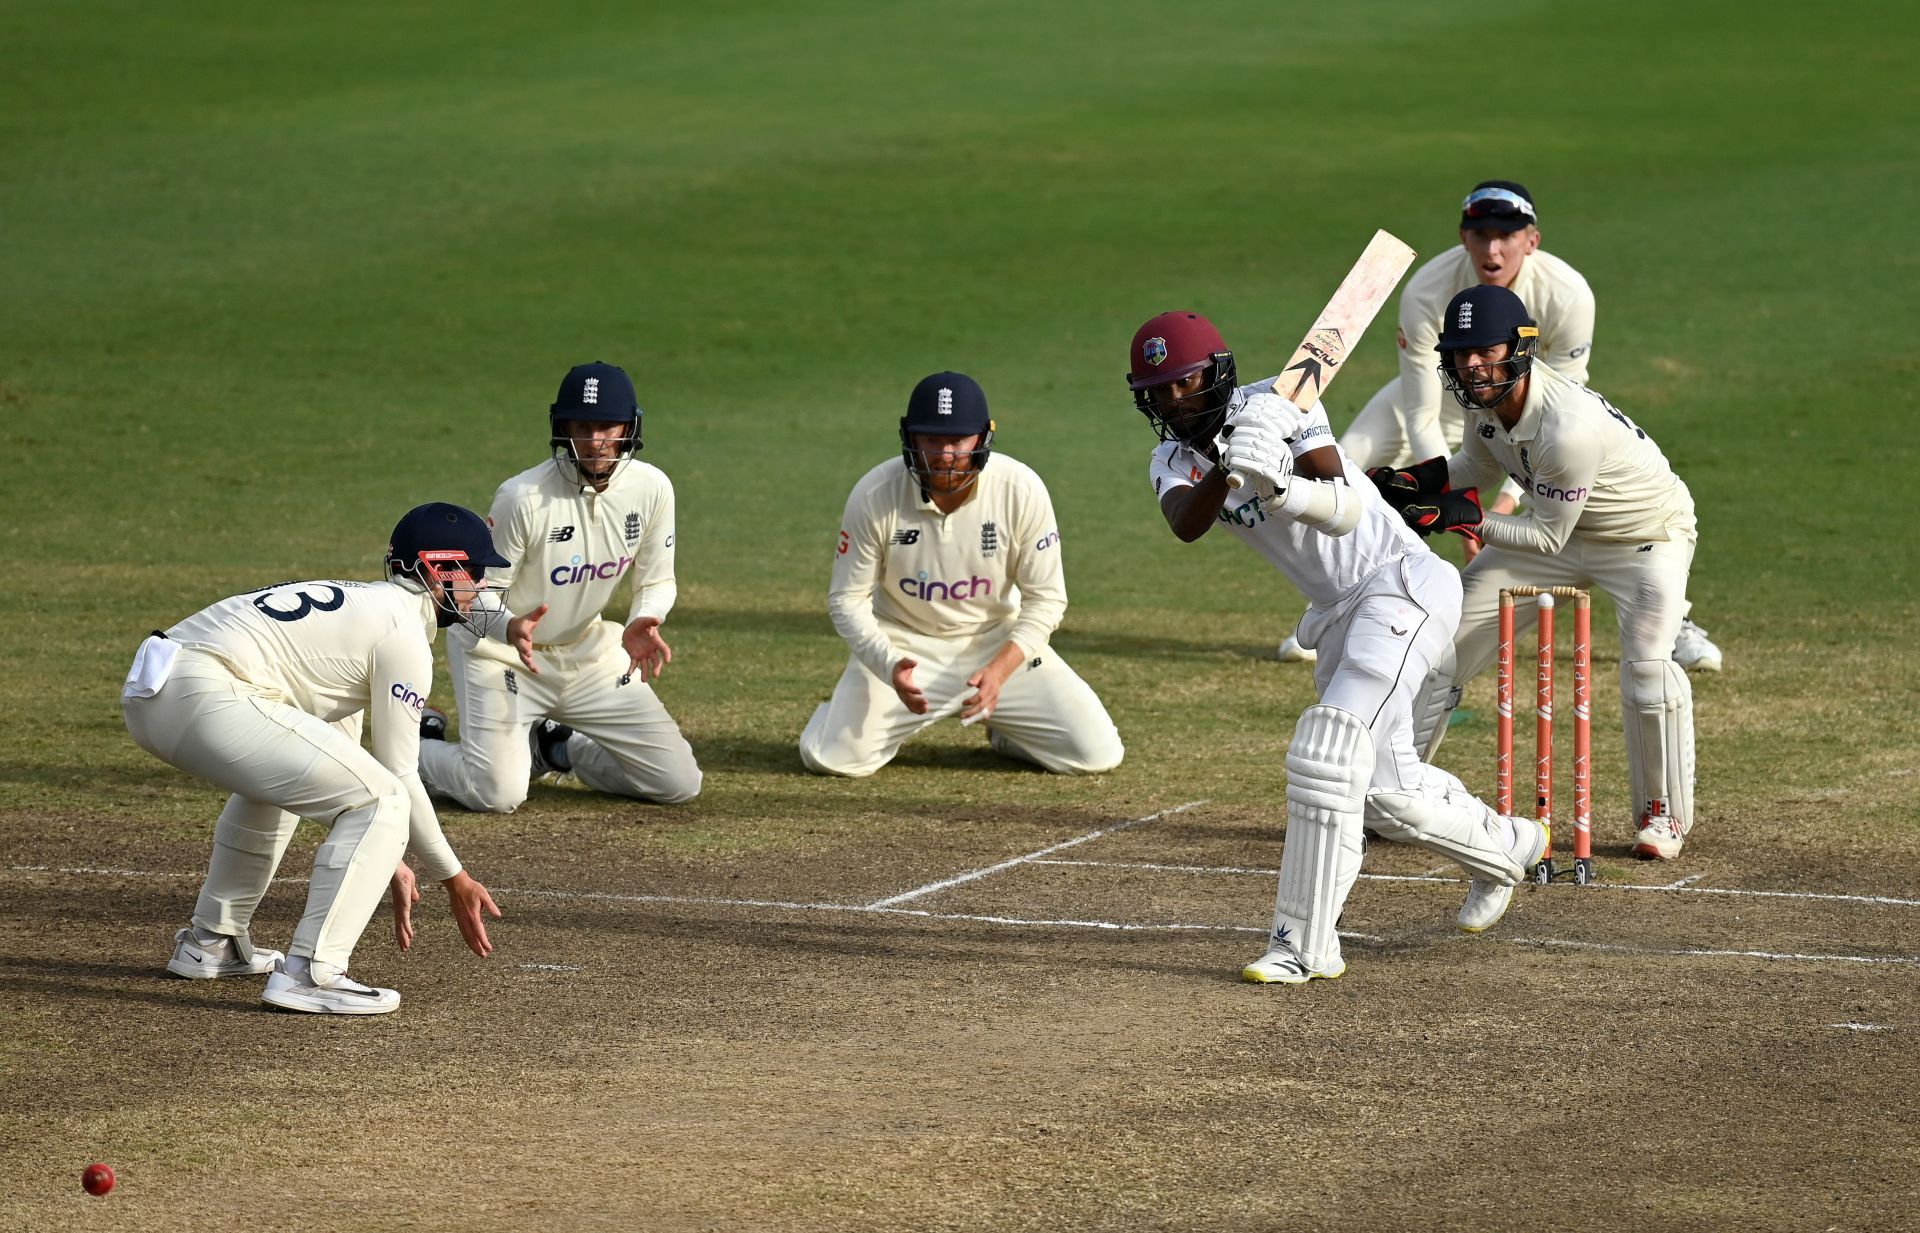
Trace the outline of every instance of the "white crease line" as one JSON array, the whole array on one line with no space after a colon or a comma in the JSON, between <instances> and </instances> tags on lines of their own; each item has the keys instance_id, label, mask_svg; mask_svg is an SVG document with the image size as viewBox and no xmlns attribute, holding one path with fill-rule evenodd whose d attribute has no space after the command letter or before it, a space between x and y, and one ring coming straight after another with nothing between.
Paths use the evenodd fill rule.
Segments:
<instances>
[{"instance_id":1,"label":"white crease line","mask_svg":"<svg viewBox=\"0 0 1920 1233\"><path fill-rule=\"evenodd\" d=\"M1209 802L1200 799L1142 817L1128 820L1003 862L919 887L873 902L869 907L882 908L967 883L1020 864L1030 862L1045 855L1126 830L1141 824L1190 810Z\"/></svg>"},{"instance_id":2,"label":"white crease line","mask_svg":"<svg viewBox=\"0 0 1920 1233\"><path fill-rule=\"evenodd\" d=\"M1063 919L1034 919L861 905L636 894L504 888L496 888L499 894L567 900L771 908L784 910L842 912L1038 927L1061 927L1133 932L1210 931L1266 934L1267 929L1248 926L1189 923L1140 923ZM1485 940L1512 945L1589 950L1615 954L1678 957L1736 958L1807 962L1846 962L1893 965L1920 965L1920 956L1811 955L1792 953L1698 949L1667 949L1555 939L1493 938ZM93 874L164 879L198 878L199 874L163 873L150 871L36 866L9 866L12 871ZM1386 938L1341 930L1341 937L1377 943ZM1387 875L1371 875L1394 880L1438 880Z\"/></svg>"},{"instance_id":3,"label":"white crease line","mask_svg":"<svg viewBox=\"0 0 1920 1233\"><path fill-rule=\"evenodd\" d=\"M1701 872L1683 877L1665 885L1669 889L1684 887L1701 879L1706 875Z\"/></svg>"},{"instance_id":4,"label":"white crease line","mask_svg":"<svg viewBox=\"0 0 1920 1233\"><path fill-rule=\"evenodd\" d=\"M552 972L578 972L583 970L582 966L576 965L537 963L525 963L517 966L522 970Z\"/></svg>"},{"instance_id":5,"label":"white crease line","mask_svg":"<svg viewBox=\"0 0 1920 1233\"><path fill-rule=\"evenodd\" d=\"M1212 867L1139 862L1109 862L1078 860L1036 859L1028 862L1037 865L1130 869L1166 872L1177 872L1207 875L1245 875L1278 876L1278 869L1229 867ZM1464 879L1439 877L1428 874L1416 875L1363 874L1357 875L1363 880L1448 883L1462 883Z\"/></svg>"},{"instance_id":6,"label":"white crease line","mask_svg":"<svg viewBox=\"0 0 1920 1233\"><path fill-rule=\"evenodd\" d=\"M1586 885L1585 890L1643 892L1748 897L1763 897L1818 901L1852 902L1905 907L1920 907L1920 900L1868 895L1687 886L1680 883L1648 885L1600 881ZM1273 869L1176 865L1150 863L1083 860L1031 860L1033 864L1078 866L1092 868L1136 869L1205 874L1276 876L1278 871ZM1358 875L1364 880L1464 883L1466 879L1413 875L1364 874Z\"/></svg>"},{"instance_id":7,"label":"white crease line","mask_svg":"<svg viewBox=\"0 0 1920 1233\"><path fill-rule=\"evenodd\" d=\"M1856 1022L1832 1023L1826 1026L1833 1028L1863 1032L1880 1032L1893 1030L1889 1026L1876 1024Z\"/></svg>"},{"instance_id":8,"label":"white crease line","mask_svg":"<svg viewBox=\"0 0 1920 1233\"><path fill-rule=\"evenodd\" d=\"M1920 956L1871 956L1707 949L1703 948L1643 948L1624 945L1555 939L1514 938L1502 940L1518 945L1655 956L1727 958L1750 958L1777 961L1820 962L1848 962L1868 964L1920 965Z\"/></svg>"}]
</instances>

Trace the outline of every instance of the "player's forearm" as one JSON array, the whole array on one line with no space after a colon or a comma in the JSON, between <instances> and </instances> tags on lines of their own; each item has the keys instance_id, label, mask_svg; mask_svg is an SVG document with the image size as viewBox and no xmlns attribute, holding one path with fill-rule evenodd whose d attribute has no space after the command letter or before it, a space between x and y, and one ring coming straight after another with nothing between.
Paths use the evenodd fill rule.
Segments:
<instances>
[{"instance_id":1,"label":"player's forearm","mask_svg":"<svg viewBox=\"0 0 1920 1233\"><path fill-rule=\"evenodd\" d=\"M1345 536L1355 528L1364 512L1364 496L1345 482L1304 479L1295 476L1280 501L1269 507L1279 514L1333 537Z\"/></svg>"},{"instance_id":2,"label":"player's forearm","mask_svg":"<svg viewBox=\"0 0 1920 1233\"><path fill-rule=\"evenodd\" d=\"M462 866L445 837L432 804L416 771L401 777L409 796L409 836L408 849L420 863L422 874L436 882L443 882L461 872Z\"/></svg>"},{"instance_id":3,"label":"player's forearm","mask_svg":"<svg viewBox=\"0 0 1920 1233\"><path fill-rule=\"evenodd\" d=\"M1464 450L1454 454L1447 459L1448 486L1453 489L1475 488L1490 493L1497 490L1507 477L1505 473L1489 456L1477 456Z\"/></svg>"},{"instance_id":4,"label":"player's forearm","mask_svg":"<svg viewBox=\"0 0 1920 1233\"><path fill-rule=\"evenodd\" d=\"M668 576L650 579L643 583L636 582L627 620L627 625L642 617L649 617L664 624L677 598L677 585L673 576Z\"/></svg>"},{"instance_id":5,"label":"player's forearm","mask_svg":"<svg viewBox=\"0 0 1920 1233\"><path fill-rule=\"evenodd\" d=\"M1564 546L1571 533L1572 523L1547 522L1537 518L1532 510L1521 514L1484 513L1478 534L1484 544L1509 550L1550 555L1557 554Z\"/></svg>"},{"instance_id":6,"label":"player's forearm","mask_svg":"<svg viewBox=\"0 0 1920 1233\"><path fill-rule=\"evenodd\" d=\"M898 659L891 642L872 613L871 592L861 595L834 593L829 598L829 616L837 632L848 645L853 656L883 681L888 679L893 665Z\"/></svg>"},{"instance_id":7,"label":"player's forearm","mask_svg":"<svg viewBox=\"0 0 1920 1233\"><path fill-rule=\"evenodd\" d=\"M1218 519L1219 512L1228 492L1226 472L1216 464L1199 482L1174 488L1162 498L1162 511L1173 533L1184 542L1193 542L1206 533Z\"/></svg>"}]
</instances>

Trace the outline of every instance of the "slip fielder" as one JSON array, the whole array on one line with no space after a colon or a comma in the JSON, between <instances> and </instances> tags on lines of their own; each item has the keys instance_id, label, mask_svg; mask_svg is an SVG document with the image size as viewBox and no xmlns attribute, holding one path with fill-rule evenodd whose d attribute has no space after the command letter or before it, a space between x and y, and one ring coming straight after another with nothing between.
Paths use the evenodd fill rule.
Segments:
<instances>
[{"instance_id":1,"label":"slip fielder","mask_svg":"<svg viewBox=\"0 0 1920 1233\"><path fill-rule=\"evenodd\" d=\"M500 916L485 888L465 872L446 840L416 772L418 724L432 676L431 640L436 630L482 618L474 606L486 569L504 567L481 517L454 505L416 507L397 524L389 544L386 582L318 581L281 583L223 600L143 641L122 691L128 733L148 753L232 792L215 828L212 858L190 925L177 933L168 971L194 979L269 974L262 1000L287 1010L372 1015L396 1009L400 995L348 979L349 957L391 878L399 945L411 946L415 876L400 858L410 849L429 878L444 884L464 940L481 957L492 951L481 913ZM306 906L286 955L252 946L249 923L302 816L330 825L316 856ZM523 649L530 645L537 616L514 622L504 636ZM359 744L363 717L371 733L371 754Z\"/></svg>"},{"instance_id":2,"label":"slip fielder","mask_svg":"<svg viewBox=\"0 0 1920 1233\"><path fill-rule=\"evenodd\" d=\"M943 371L918 383L899 424L903 458L877 465L857 483L848 499L837 542L829 595L829 615L852 654L830 700L816 708L799 739L800 758L810 772L858 777L870 775L891 761L906 740L941 719L958 715L964 724L984 722L992 749L1057 773L1096 773L1119 765L1125 753L1118 732L1096 694L1048 644L1067 607L1059 534L1048 491L1030 467L992 449L994 427L982 389L964 374Z\"/></svg>"},{"instance_id":3,"label":"slip fielder","mask_svg":"<svg viewBox=\"0 0 1920 1233\"><path fill-rule=\"evenodd\" d=\"M495 573L508 612L544 615L531 667L524 666L502 641L457 628L448 635L448 660L460 714L460 742L444 739L446 716L430 711L422 731L421 773L430 789L476 811L511 812L525 800L533 774L569 770L591 788L662 804L680 804L697 796L703 779L692 750L651 686L672 656L660 630L674 603L674 491L664 472L630 456L641 447L642 413L628 375L618 366L595 362L569 370L549 411L551 457L501 484L490 510L495 539L515 566ZM626 580L632 597L624 627L599 616Z\"/></svg>"},{"instance_id":4,"label":"slip fielder","mask_svg":"<svg viewBox=\"0 0 1920 1233\"><path fill-rule=\"evenodd\" d=\"M1268 952L1241 972L1249 982L1297 984L1344 974L1337 921L1361 869L1364 828L1442 854L1472 874L1472 886L1456 920L1469 933L1488 929L1505 914L1514 885L1542 858L1548 836L1535 821L1498 815L1444 771L1422 763L1413 746L1412 699L1430 667L1449 648L1459 613L1460 583L1455 568L1423 546L1334 442L1321 405L1305 411L1273 392L1275 377L1238 388L1233 354L1212 324L1194 312L1169 312L1146 321L1132 339L1128 378L1136 406L1161 438L1150 459L1149 476L1169 528L1187 543L1222 525L1286 576L1311 603L1301 627L1322 651L1314 667L1317 702L1299 717L1286 756L1287 826ZM1227 485L1230 471L1251 481L1236 494Z\"/></svg>"}]
</instances>

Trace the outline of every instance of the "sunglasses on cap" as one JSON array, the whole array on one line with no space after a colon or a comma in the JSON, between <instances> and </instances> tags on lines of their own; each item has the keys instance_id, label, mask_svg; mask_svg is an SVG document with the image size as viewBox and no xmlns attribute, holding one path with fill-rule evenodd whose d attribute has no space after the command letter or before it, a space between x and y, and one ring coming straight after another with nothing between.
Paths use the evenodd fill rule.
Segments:
<instances>
[{"instance_id":1,"label":"sunglasses on cap","mask_svg":"<svg viewBox=\"0 0 1920 1233\"><path fill-rule=\"evenodd\" d=\"M1507 189L1490 187L1476 190L1465 198L1462 207L1464 218L1474 218L1521 215L1532 221L1536 216L1531 201Z\"/></svg>"}]
</instances>

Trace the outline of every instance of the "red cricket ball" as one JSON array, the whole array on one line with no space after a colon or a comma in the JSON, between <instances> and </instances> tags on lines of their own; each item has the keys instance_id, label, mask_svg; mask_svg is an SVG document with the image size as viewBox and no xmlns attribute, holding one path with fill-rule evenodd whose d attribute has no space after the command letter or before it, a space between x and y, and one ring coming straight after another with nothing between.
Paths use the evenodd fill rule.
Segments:
<instances>
[{"instance_id":1,"label":"red cricket ball","mask_svg":"<svg viewBox=\"0 0 1920 1233\"><path fill-rule=\"evenodd\" d=\"M87 1193L97 1196L104 1196L114 1187L116 1179L114 1171L109 1165L102 1163L94 1163L86 1167L82 1174L81 1181L82 1187Z\"/></svg>"}]
</instances>

